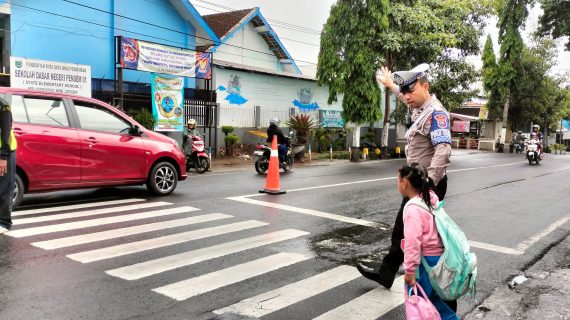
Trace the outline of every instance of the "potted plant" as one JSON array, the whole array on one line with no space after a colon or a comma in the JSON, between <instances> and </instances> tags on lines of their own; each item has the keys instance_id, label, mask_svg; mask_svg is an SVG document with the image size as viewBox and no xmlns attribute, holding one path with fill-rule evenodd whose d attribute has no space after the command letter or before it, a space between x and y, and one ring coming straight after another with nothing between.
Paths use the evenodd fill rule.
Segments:
<instances>
[{"instance_id":1,"label":"potted plant","mask_svg":"<svg viewBox=\"0 0 570 320\"><path fill-rule=\"evenodd\" d=\"M228 156L233 156L234 154L234 146L238 144L240 140L238 136L234 134L229 134L225 136L224 140L226 147L226 151Z\"/></svg>"},{"instance_id":2,"label":"potted plant","mask_svg":"<svg viewBox=\"0 0 570 320\"><path fill-rule=\"evenodd\" d=\"M308 142L309 138L309 134L311 130L315 128L315 124L309 115L303 114L299 114L291 117L285 124L290 128L294 130L296 134L295 138L292 142L293 148L293 152L296 156L300 158L304 156L305 147Z\"/></svg>"}]
</instances>

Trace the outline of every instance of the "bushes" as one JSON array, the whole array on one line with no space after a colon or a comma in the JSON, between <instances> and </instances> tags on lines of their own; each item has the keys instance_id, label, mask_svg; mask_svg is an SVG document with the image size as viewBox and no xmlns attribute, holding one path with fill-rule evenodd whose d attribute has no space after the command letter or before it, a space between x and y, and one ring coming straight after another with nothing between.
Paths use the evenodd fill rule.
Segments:
<instances>
[{"instance_id":1,"label":"bushes","mask_svg":"<svg viewBox=\"0 0 570 320\"><path fill-rule=\"evenodd\" d=\"M127 110L126 113L130 116L137 122L147 129L150 130L154 130L157 121L152 112L146 109L142 109L136 110L130 109L132 110Z\"/></svg>"}]
</instances>

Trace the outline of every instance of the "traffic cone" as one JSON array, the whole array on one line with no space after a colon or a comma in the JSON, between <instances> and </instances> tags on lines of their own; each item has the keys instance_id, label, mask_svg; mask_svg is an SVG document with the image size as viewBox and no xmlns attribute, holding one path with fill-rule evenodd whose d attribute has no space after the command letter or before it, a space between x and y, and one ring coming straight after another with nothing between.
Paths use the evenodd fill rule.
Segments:
<instances>
[{"instance_id":1,"label":"traffic cone","mask_svg":"<svg viewBox=\"0 0 570 320\"><path fill-rule=\"evenodd\" d=\"M275 134L273 137L269 164L268 173L266 177L266 185L264 190L259 190L260 193L265 193L274 195L281 194L285 194L286 191L280 189L279 162L277 146L277 137Z\"/></svg>"}]
</instances>

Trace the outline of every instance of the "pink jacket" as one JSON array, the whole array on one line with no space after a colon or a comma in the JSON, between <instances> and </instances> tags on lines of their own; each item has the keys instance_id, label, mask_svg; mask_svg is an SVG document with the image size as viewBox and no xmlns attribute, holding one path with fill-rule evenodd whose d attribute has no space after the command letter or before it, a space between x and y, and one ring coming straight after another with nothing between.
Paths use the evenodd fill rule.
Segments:
<instances>
[{"instance_id":1,"label":"pink jacket","mask_svg":"<svg viewBox=\"0 0 570 320\"><path fill-rule=\"evenodd\" d=\"M404 233L404 238L401 243L401 247L404 253L404 269L406 274L414 274L418 266L421 262L421 256L439 256L443 253L444 248L436 226L435 220L432 214L424 209L416 205L410 205L403 211ZM430 191L432 207L437 204L438 198L433 191Z\"/></svg>"}]
</instances>

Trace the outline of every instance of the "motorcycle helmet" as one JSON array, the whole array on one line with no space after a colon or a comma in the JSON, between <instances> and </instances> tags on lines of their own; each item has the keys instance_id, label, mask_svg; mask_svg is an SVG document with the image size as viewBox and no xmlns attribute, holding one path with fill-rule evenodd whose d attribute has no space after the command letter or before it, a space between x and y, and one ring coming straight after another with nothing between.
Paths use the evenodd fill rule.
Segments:
<instances>
[{"instance_id":1,"label":"motorcycle helmet","mask_svg":"<svg viewBox=\"0 0 570 320\"><path fill-rule=\"evenodd\" d=\"M535 139L537 136L536 132L532 132L531 135L531 139Z\"/></svg>"},{"instance_id":2,"label":"motorcycle helmet","mask_svg":"<svg viewBox=\"0 0 570 320\"><path fill-rule=\"evenodd\" d=\"M196 127L197 121L194 119L189 119L187 123L187 125L193 129Z\"/></svg>"},{"instance_id":3,"label":"motorcycle helmet","mask_svg":"<svg viewBox=\"0 0 570 320\"><path fill-rule=\"evenodd\" d=\"M280 121L279 120L277 117L274 117L270 119L270 125L273 124L277 126L279 126Z\"/></svg>"},{"instance_id":4,"label":"motorcycle helmet","mask_svg":"<svg viewBox=\"0 0 570 320\"><path fill-rule=\"evenodd\" d=\"M536 131L540 130L540 126L538 125L533 125L533 130L537 130Z\"/></svg>"}]
</instances>

